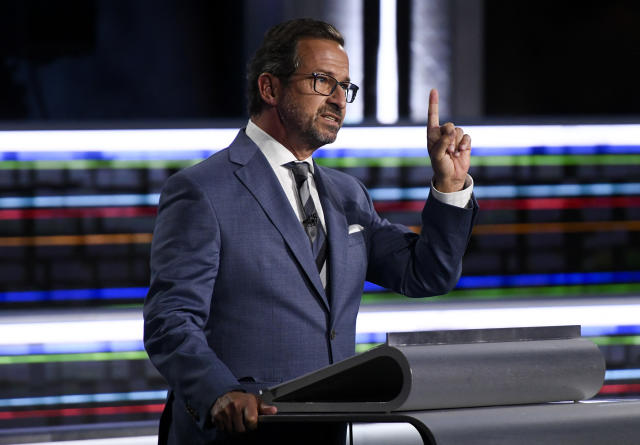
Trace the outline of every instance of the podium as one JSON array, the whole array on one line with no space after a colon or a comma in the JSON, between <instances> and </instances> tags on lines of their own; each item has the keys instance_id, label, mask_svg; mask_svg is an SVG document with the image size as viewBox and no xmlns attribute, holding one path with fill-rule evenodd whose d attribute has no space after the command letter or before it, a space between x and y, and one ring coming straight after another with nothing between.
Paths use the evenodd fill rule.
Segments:
<instances>
[{"instance_id":1,"label":"podium","mask_svg":"<svg viewBox=\"0 0 640 445\"><path fill-rule=\"evenodd\" d=\"M640 401L587 401L599 391L604 380L605 362L597 346L580 335L580 326L541 327L398 333L389 333L385 344L359 355L262 391L263 400L278 407L278 415L260 417L261 422L276 423L318 422L373 423L403 422L414 426L424 444L537 444L544 443L573 444L640 444Z\"/></svg>"}]
</instances>

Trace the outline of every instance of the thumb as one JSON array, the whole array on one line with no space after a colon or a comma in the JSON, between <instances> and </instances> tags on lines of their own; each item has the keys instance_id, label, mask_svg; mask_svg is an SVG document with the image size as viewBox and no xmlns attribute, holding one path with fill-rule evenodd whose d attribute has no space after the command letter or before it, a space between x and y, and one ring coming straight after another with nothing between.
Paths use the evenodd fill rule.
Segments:
<instances>
[{"instance_id":1,"label":"thumb","mask_svg":"<svg viewBox=\"0 0 640 445\"><path fill-rule=\"evenodd\" d=\"M269 415L276 414L277 412L277 407L270 405L267 404L260 399L259 400L259 414L264 414Z\"/></svg>"}]
</instances>

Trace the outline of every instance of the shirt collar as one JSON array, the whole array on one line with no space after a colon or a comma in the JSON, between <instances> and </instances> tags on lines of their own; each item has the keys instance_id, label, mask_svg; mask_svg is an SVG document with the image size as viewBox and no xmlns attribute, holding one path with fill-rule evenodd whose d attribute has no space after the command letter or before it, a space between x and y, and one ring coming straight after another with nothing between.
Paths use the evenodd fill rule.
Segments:
<instances>
[{"instance_id":1,"label":"shirt collar","mask_svg":"<svg viewBox=\"0 0 640 445\"><path fill-rule=\"evenodd\" d=\"M249 119L245 132L248 137L256 144L274 170L278 167L293 161L298 162L307 162L310 166L310 170L313 175L314 171L314 165L311 156L301 161L296 158L291 151L290 151L266 132Z\"/></svg>"}]
</instances>

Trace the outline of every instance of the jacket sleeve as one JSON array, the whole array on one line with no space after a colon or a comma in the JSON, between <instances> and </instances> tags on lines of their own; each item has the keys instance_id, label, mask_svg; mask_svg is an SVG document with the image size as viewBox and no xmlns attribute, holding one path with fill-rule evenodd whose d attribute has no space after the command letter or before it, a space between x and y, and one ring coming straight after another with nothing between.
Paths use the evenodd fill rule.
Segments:
<instances>
[{"instance_id":1,"label":"jacket sleeve","mask_svg":"<svg viewBox=\"0 0 640 445\"><path fill-rule=\"evenodd\" d=\"M199 187L180 172L170 178L162 191L151 249L151 279L150 288L144 304L144 344L151 361L167 381L178 400L182 401L186 409L202 429L212 427L210 419L210 409L217 398L228 391L241 388L236 378L208 345L204 331L212 302L214 285L218 271L220 254L220 234L214 207Z\"/></svg>"},{"instance_id":2,"label":"jacket sleeve","mask_svg":"<svg viewBox=\"0 0 640 445\"><path fill-rule=\"evenodd\" d=\"M381 219L373 208L370 198L367 194L370 203L371 219L367 237L369 246L367 280L391 290L410 297L425 297L445 294L455 287L461 274L463 258L477 214L478 206L476 200L472 197L472 208L460 208L443 203L430 195L421 213L422 227L420 235L411 232L407 227L389 223L386 219Z\"/></svg>"}]
</instances>

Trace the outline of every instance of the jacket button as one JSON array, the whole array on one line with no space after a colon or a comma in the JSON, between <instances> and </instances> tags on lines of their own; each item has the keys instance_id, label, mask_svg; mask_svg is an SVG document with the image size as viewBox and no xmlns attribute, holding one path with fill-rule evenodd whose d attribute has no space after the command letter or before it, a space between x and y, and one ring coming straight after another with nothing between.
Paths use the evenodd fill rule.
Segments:
<instances>
[{"instance_id":1,"label":"jacket button","mask_svg":"<svg viewBox=\"0 0 640 445\"><path fill-rule=\"evenodd\" d=\"M336 336L336 334L335 330L332 329L330 333L330 340L334 340Z\"/></svg>"}]
</instances>

